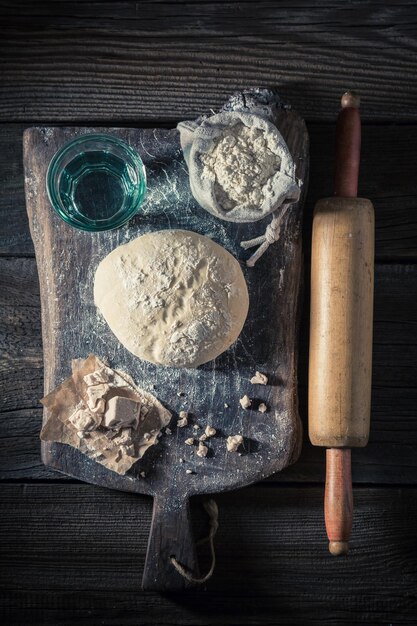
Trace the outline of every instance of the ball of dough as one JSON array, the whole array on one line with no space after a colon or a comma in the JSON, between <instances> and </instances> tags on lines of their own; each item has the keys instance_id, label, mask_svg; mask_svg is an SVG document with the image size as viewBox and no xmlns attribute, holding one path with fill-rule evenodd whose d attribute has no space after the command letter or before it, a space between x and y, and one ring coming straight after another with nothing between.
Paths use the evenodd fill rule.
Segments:
<instances>
[{"instance_id":1,"label":"ball of dough","mask_svg":"<svg viewBox=\"0 0 417 626\"><path fill-rule=\"evenodd\" d=\"M113 250L98 266L95 277L94 300L114 334L129 351L142 359L165 366L194 368L215 358L228 348L239 336L247 316L249 301L247 286L239 263L228 251L208 238L190 231L178 230L165 230L145 234L128 243Z\"/></svg>"}]
</instances>

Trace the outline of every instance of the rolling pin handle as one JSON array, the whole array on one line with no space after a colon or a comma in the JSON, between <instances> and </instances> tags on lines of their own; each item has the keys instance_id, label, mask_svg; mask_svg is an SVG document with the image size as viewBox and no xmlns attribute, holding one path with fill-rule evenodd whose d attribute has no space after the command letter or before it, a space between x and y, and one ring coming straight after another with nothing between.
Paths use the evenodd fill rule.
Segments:
<instances>
[{"instance_id":1,"label":"rolling pin handle","mask_svg":"<svg viewBox=\"0 0 417 626\"><path fill-rule=\"evenodd\" d=\"M355 91L349 90L344 93L341 98L341 107L342 109L347 108L359 108L360 106L360 96Z\"/></svg>"},{"instance_id":2,"label":"rolling pin handle","mask_svg":"<svg viewBox=\"0 0 417 626\"><path fill-rule=\"evenodd\" d=\"M348 542L351 535L353 512L353 502L351 472L351 450L348 448L329 448L326 452L326 475L325 498L325 519L326 529L329 540L329 552L335 556L348 554L349 545Z\"/></svg>"},{"instance_id":3,"label":"rolling pin handle","mask_svg":"<svg viewBox=\"0 0 417 626\"><path fill-rule=\"evenodd\" d=\"M329 552L334 556L346 555L348 553L349 549L349 543L346 541L329 541Z\"/></svg>"},{"instance_id":4,"label":"rolling pin handle","mask_svg":"<svg viewBox=\"0 0 417 626\"><path fill-rule=\"evenodd\" d=\"M341 197L357 197L361 142L361 126L359 105L360 101L359 96L354 92L347 92L342 96L341 103L341 110L339 114L336 126L336 146L334 195Z\"/></svg>"}]
</instances>

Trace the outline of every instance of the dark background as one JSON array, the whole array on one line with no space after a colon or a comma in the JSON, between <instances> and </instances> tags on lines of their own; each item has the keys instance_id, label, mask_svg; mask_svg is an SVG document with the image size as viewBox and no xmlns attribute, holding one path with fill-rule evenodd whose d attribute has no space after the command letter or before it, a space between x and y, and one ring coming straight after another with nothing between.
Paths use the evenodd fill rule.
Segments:
<instances>
[{"instance_id":1,"label":"dark background","mask_svg":"<svg viewBox=\"0 0 417 626\"><path fill-rule=\"evenodd\" d=\"M215 2L121 2L56 0L52 2L0 2L1 89L0 108L1 233L0 238L0 428L1 586L0 613L5 624L165 625L386 624L417 624L417 344L417 36L417 9L414 0L397 2ZM306 439L299 463L272 479L240 491L216 497L220 510L220 527L216 540L217 568L209 584L184 596L166 597L140 591L152 503L150 499L97 488L70 480L42 466L39 451L43 371L37 272L25 209L22 161L22 129L32 125L170 126L221 105L230 93L245 86L272 85L307 119L311 142L310 186L305 212L306 284L308 288L309 242L312 209L317 198L331 194L334 127L341 93L351 87L362 94L363 140L360 195L373 199L376 212L376 267L372 425L369 447L353 452L355 515L350 557L336 560L328 554L322 513L324 450L313 449ZM308 296L301 331L300 378L300 411L306 425ZM206 521L198 499L192 504L197 536L204 534Z\"/></svg>"}]
</instances>

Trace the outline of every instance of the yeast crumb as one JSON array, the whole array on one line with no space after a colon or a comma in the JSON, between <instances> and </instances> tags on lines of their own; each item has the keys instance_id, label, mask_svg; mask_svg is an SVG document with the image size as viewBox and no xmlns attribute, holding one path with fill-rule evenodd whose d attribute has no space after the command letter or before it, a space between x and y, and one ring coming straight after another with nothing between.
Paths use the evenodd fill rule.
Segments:
<instances>
[{"instance_id":1,"label":"yeast crumb","mask_svg":"<svg viewBox=\"0 0 417 626\"><path fill-rule=\"evenodd\" d=\"M250 382L253 384L267 385L268 383L268 377L264 374L258 371L256 371L255 375L251 378Z\"/></svg>"},{"instance_id":2,"label":"yeast crumb","mask_svg":"<svg viewBox=\"0 0 417 626\"><path fill-rule=\"evenodd\" d=\"M243 444L243 436L241 435L235 435L233 436L229 436L226 441L226 445L228 453L229 452L237 452L238 448Z\"/></svg>"},{"instance_id":3,"label":"yeast crumb","mask_svg":"<svg viewBox=\"0 0 417 626\"><path fill-rule=\"evenodd\" d=\"M209 425L207 425L205 429L205 435L208 437L212 437L217 434L215 433L217 432L216 429Z\"/></svg>"},{"instance_id":4,"label":"yeast crumb","mask_svg":"<svg viewBox=\"0 0 417 626\"><path fill-rule=\"evenodd\" d=\"M252 402L250 398L246 395L244 395L239 401L240 404L243 409L247 409L251 407Z\"/></svg>"},{"instance_id":5,"label":"yeast crumb","mask_svg":"<svg viewBox=\"0 0 417 626\"><path fill-rule=\"evenodd\" d=\"M179 412L179 419L177 422L177 426L178 428L182 428L188 425L188 412L187 412L183 410Z\"/></svg>"},{"instance_id":6,"label":"yeast crumb","mask_svg":"<svg viewBox=\"0 0 417 626\"><path fill-rule=\"evenodd\" d=\"M202 458L206 457L208 453L208 449L201 441L196 452L197 456L201 457Z\"/></svg>"}]
</instances>

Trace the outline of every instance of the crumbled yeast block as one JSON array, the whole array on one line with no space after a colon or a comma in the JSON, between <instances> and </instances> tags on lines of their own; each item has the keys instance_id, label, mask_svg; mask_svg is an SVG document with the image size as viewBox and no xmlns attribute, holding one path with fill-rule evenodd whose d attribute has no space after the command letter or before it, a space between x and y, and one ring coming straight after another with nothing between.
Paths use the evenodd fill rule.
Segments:
<instances>
[{"instance_id":1,"label":"crumbled yeast block","mask_svg":"<svg viewBox=\"0 0 417 626\"><path fill-rule=\"evenodd\" d=\"M78 409L70 415L69 420L78 431L91 431L96 429L100 424L101 420L97 419L97 416L92 414L88 411L82 409Z\"/></svg>"},{"instance_id":2,"label":"crumbled yeast block","mask_svg":"<svg viewBox=\"0 0 417 626\"><path fill-rule=\"evenodd\" d=\"M207 456L208 450L207 446L206 446L201 442L200 442L196 453L197 455L198 456L203 458Z\"/></svg>"},{"instance_id":3,"label":"crumbled yeast block","mask_svg":"<svg viewBox=\"0 0 417 626\"><path fill-rule=\"evenodd\" d=\"M185 440L185 444L190 446L194 445L194 438L191 437Z\"/></svg>"},{"instance_id":4,"label":"crumbled yeast block","mask_svg":"<svg viewBox=\"0 0 417 626\"><path fill-rule=\"evenodd\" d=\"M121 449L122 454L133 457L135 456L135 448L132 442L130 445L121 445L120 451Z\"/></svg>"},{"instance_id":5,"label":"crumbled yeast block","mask_svg":"<svg viewBox=\"0 0 417 626\"><path fill-rule=\"evenodd\" d=\"M132 429L130 428L122 428L114 438L113 440L116 444L121 445L129 446L133 444L132 437Z\"/></svg>"},{"instance_id":6,"label":"crumbled yeast block","mask_svg":"<svg viewBox=\"0 0 417 626\"><path fill-rule=\"evenodd\" d=\"M91 412L98 413L104 413L106 406L106 402L104 396L109 392L110 388L108 384L98 384L87 388L87 405Z\"/></svg>"},{"instance_id":7,"label":"crumbled yeast block","mask_svg":"<svg viewBox=\"0 0 417 626\"><path fill-rule=\"evenodd\" d=\"M199 441L203 441L202 442L207 440L208 438L209 437L205 434L203 434L199 437Z\"/></svg>"},{"instance_id":8,"label":"crumbled yeast block","mask_svg":"<svg viewBox=\"0 0 417 626\"><path fill-rule=\"evenodd\" d=\"M41 433L41 440L46 441L55 441L72 446L117 474L124 475L137 460L142 457L150 446L156 444L158 435L169 423L171 415L153 395L135 386L129 374L110 369L101 359L91 354L85 359L73 359L72 364L73 374L41 401L48 410L48 415Z\"/></svg>"},{"instance_id":9,"label":"crumbled yeast block","mask_svg":"<svg viewBox=\"0 0 417 626\"><path fill-rule=\"evenodd\" d=\"M216 429L209 425L207 425L205 431L205 435L208 437L213 437L216 433Z\"/></svg>"},{"instance_id":10,"label":"crumbled yeast block","mask_svg":"<svg viewBox=\"0 0 417 626\"><path fill-rule=\"evenodd\" d=\"M94 386L100 384L112 382L114 378L114 371L106 366L105 366L83 377L83 379L87 386Z\"/></svg>"},{"instance_id":11,"label":"crumbled yeast block","mask_svg":"<svg viewBox=\"0 0 417 626\"><path fill-rule=\"evenodd\" d=\"M224 403L224 408L227 408L225 409L229 408L229 404L228 403Z\"/></svg>"},{"instance_id":12,"label":"crumbled yeast block","mask_svg":"<svg viewBox=\"0 0 417 626\"><path fill-rule=\"evenodd\" d=\"M167 435L171 435L172 433L171 429L168 426L166 429L165 427L165 432Z\"/></svg>"},{"instance_id":13,"label":"crumbled yeast block","mask_svg":"<svg viewBox=\"0 0 417 626\"><path fill-rule=\"evenodd\" d=\"M251 405L251 399L246 395L244 395L239 401L242 408L244 409L248 409Z\"/></svg>"},{"instance_id":14,"label":"crumbled yeast block","mask_svg":"<svg viewBox=\"0 0 417 626\"><path fill-rule=\"evenodd\" d=\"M145 471L141 471L140 474L141 477L144 478L146 477L146 475Z\"/></svg>"},{"instance_id":15,"label":"crumbled yeast block","mask_svg":"<svg viewBox=\"0 0 417 626\"><path fill-rule=\"evenodd\" d=\"M186 474L193 474L193 471L191 469L187 469L186 472Z\"/></svg>"},{"instance_id":16,"label":"crumbled yeast block","mask_svg":"<svg viewBox=\"0 0 417 626\"><path fill-rule=\"evenodd\" d=\"M253 384L257 384L266 385L268 384L268 377L264 374L260 372L256 371L255 375L251 378L250 382Z\"/></svg>"},{"instance_id":17,"label":"crumbled yeast block","mask_svg":"<svg viewBox=\"0 0 417 626\"><path fill-rule=\"evenodd\" d=\"M227 451L230 452L237 452L239 446L243 444L243 436L241 435L236 435L232 436L229 436L226 441Z\"/></svg>"},{"instance_id":18,"label":"crumbled yeast block","mask_svg":"<svg viewBox=\"0 0 417 626\"><path fill-rule=\"evenodd\" d=\"M180 411L179 414L179 419L177 422L177 427L182 428L188 425L188 413L185 411Z\"/></svg>"},{"instance_id":19,"label":"crumbled yeast block","mask_svg":"<svg viewBox=\"0 0 417 626\"><path fill-rule=\"evenodd\" d=\"M267 410L267 405L264 403L260 403L258 409L261 413L265 413Z\"/></svg>"},{"instance_id":20,"label":"crumbled yeast block","mask_svg":"<svg viewBox=\"0 0 417 626\"><path fill-rule=\"evenodd\" d=\"M120 396L116 396L108 400L104 416L104 426L107 428L116 429L125 427L137 427L139 421L140 407L141 407L140 403L128 398Z\"/></svg>"}]
</instances>

